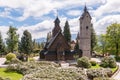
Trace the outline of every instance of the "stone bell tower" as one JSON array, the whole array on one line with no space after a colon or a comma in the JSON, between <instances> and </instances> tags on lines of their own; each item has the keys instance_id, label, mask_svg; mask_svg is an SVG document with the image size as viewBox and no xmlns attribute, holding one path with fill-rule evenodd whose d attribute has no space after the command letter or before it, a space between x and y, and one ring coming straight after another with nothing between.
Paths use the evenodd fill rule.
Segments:
<instances>
[{"instance_id":1,"label":"stone bell tower","mask_svg":"<svg viewBox=\"0 0 120 80\"><path fill-rule=\"evenodd\" d=\"M82 15L79 20L80 22L80 35L79 33L80 37L79 35L80 40L79 47L82 51L82 56L86 56L90 58L91 56L91 29L92 25L91 20L92 19L87 9L86 5L85 5L83 14Z\"/></svg>"}]
</instances>

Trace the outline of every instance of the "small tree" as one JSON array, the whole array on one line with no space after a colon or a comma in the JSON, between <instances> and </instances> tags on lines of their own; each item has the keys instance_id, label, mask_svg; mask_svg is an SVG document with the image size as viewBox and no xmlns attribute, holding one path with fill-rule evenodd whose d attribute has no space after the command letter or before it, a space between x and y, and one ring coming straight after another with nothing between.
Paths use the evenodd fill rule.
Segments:
<instances>
[{"instance_id":1,"label":"small tree","mask_svg":"<svg viewBox=\"0 0 120 80\"><path fill-rule=\"evenodd\" d=\"M79 58L77 61L78 66L81 67L86 68L90 68L91 66L91 64L88 58L89 57L82 56L84 57Z\"/></svg>"},{"instance_id":2,"label":"small tree","mask_svg":"<svg viewBox=\"0 0 120 80\"><path fill-rule=\"evenodd\" d=\"M120 24L116 23L112 24L111 25L107 27L106 36L107 34L107 41L109 42L110 46L108 48L113 51L110 52L116 53L114 54L117 56L119 56L120 50L120 46L119 48L120 44Z\"/></svg>"},{"instance_id":3,"label":"small tree","mask_svg":"<svg viewBox=\"0 0 120 80\"><path fill-rule=\"evenodd\" d=\"M95 47L97 43L97 40L95 31L92 25L91 36L91 52L93 52Z\"/></svg>"},{"instance_id":4,"label":"small tree","mask_svg":"<svg viewBox=\"0 0 120 80\"><path fill-rule=\"evenodd\" d=\"M21 43L20 41L19 46L20 48L22 53L24 53L28 55L33 51L33 46L31 33L26 30L23 32L23 35L21 39Z\"/></svg>"},{"instance_id":5,"label":"small tree","mask_svg":"<svg viewBox=\"0 0 120 80\"><path fill-rule=\"evenodd\" d=\"M104 57L101 62L100 66L105 67L115 68L117 65L115 59L107 56L108 57Z\"/></svg>"},{"instance_id":6,"label":"small tree","mask_svg":"<svg viewBox=\"0 0 120 80\"><path fill-rule=\"evenodd\" d=\"M9 52L19 51L18 50L18 39L19 37L17 33L16 34L17 29L11 26L10 25L9 31L7 33L8 37L6 39L7 48Z\"/></svg>"},{"instance_id":7,"label":"small tree","mask_svg":"<svg viewBox=\"0 0 120 80\"><path fill-rule=\"evenodd\" d=\"M0 54L4 54L6 52L5 45L2 38L1 31L0 34Z\"/></svg>"},{"instance_id":8,"label":"small tree","mask_svg":"<svg viewBox=\"0 0 120 80\"><path fill-rule=\"evenodd\" d=\"M74 49L76 51L80 50L79 49L79 44L77 39Z\"/></svg>"}]
</instances>

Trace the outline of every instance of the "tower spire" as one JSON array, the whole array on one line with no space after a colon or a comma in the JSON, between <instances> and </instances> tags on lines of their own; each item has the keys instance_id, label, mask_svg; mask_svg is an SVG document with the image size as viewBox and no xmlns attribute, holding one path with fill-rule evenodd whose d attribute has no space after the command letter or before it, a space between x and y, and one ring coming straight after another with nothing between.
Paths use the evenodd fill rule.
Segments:
<instances>
[{"instance_id":1,"label":"tower spire","mask_svg":"<svg viewBox=\"0 0 120 80\"><path fill-rule=\"evenodd\" d=\"M52 32L52 36L54 37L60 30L61 32L60 21L58 17L58 15L54 21L54 26L55 26Z\"/></svg>"},{"instance_id":2,"label":"tower spire","mask_svg":"<svg viewBox=\"0 0 120 80\"><path fill-rule=\"evenodd\" d=\"M87 10L86 4L85 2L84 12L88 11Z\"/></svg>"},{"instance_id":3,"label":"tower spire","mask_svg":"<svg viewBox=\"0 0 120 80\"><path fill-rule=\"evenodd\" d=\"M58 10L56 10L56 18L54 22L55 24L59 24L60 22L59 18L58 17Z\"/></svg>"}]
</instances>

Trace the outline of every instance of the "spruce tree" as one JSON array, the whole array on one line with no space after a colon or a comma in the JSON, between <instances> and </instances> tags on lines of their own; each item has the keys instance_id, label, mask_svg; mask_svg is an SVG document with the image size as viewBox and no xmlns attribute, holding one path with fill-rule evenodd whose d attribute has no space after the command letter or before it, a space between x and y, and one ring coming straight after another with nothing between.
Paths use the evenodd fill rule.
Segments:
<instances>
[{"instance_id":1,"label":"spruce tree","mask_svg":"<svg viewBox=\"0 0 120 80\"><path fill-rule=\"evenodd\" d=\"M76 44L75 45L74 50L78 51L79 49L79 45L78 40L76 40Z\"/></svg>"},{"instance_id":2,"label":"spruce tree","mask_svg":"<svg viewBox=\"0 0 120 80\"><path fill-rule=\"evenodd\" d=\"M65 38L68 42L71 42L71 36L70 29L68 21L66 21L65 24L63 33Z\"/></svg>"},{"instance_id":3,"label":"spruce tree","mask_svg":"<svg viewBox=\"0 0 120 80\"><path fill-rule=\"evenodd\" d=\"M7 33L8 37L6 39L7 48L9 52L19 51L18 50L18 39L19 37L17 33L16 34L17 29L11 26L10 25L9 30Z\"/></svg>"},{"instance_id":4,"label":"spruce tree","mask_svg":"<svg viewBox=\"0 0 120 80\"><path fill-rule=\"evenodd\" d=\"M23 32L23 36L21 37L21 41L19 47L20 45L21 51L21 52L26 54L29 55L33 50L33 45L31 33L26 30Z\"/></svg>"},{"instance_id":5,"label":"spruce tree","mask_svg":"<svg viewBox=\"0 0 120 80\"><path fill-rule=\"evenodd\" d=\"M96 47L97 41L96 34L94 29L92 25L91 36L91 54L94 50L95 45Z\"/></svg>"},{"instance_id":6,"label":"spruce tree","mask_svg":"<svg viewBox=\"0 0 120 80\"><path fill-rule=\"evenodd\" d=\"M0 34L0 53L1 55L5 53L6 52L5 49L5 45L2 38L1 31Z\"/></svg>"}]
</instances>

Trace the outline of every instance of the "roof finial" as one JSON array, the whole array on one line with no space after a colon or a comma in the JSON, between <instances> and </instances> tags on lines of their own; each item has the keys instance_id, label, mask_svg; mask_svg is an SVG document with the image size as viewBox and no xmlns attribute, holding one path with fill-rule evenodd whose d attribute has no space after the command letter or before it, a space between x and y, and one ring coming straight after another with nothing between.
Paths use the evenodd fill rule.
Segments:
<instances>
[{"instance_id":1,"label":"roof finial","mask_svg":"<svg viewBox=\"0 0 120 80\"><path fill-rule=\"evenodd\" d=\"M86 2L85 3L84 11L86 12L87 11Z\"/></svg>"}]
</instances>

